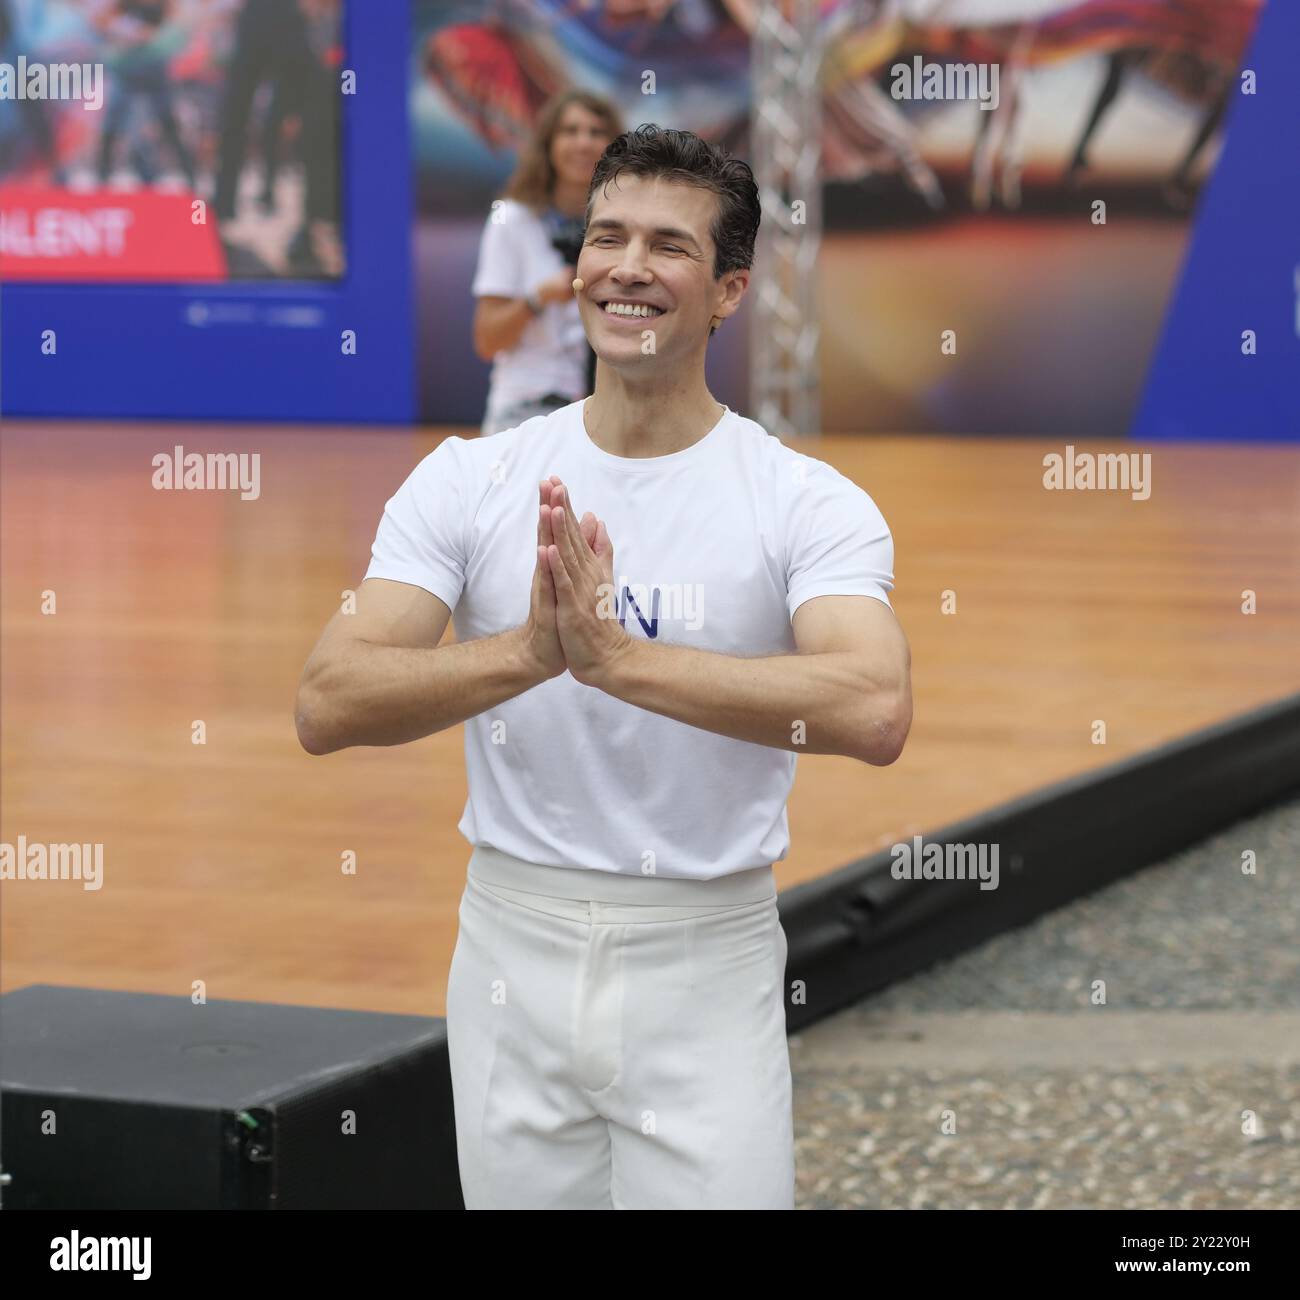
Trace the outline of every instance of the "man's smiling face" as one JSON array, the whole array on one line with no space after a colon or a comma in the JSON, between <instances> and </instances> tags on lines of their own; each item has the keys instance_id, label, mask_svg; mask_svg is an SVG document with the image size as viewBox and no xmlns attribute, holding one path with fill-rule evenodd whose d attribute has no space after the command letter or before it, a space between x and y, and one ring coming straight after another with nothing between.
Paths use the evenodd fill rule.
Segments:
<instances>
[{"instance_id":1,"label":"man's smiling face","mask_svg":"<svg viewBox=\"0 0 1300 1300\"><path fill-rule=\"evenodd\" d=\"M620 369L630 366L656 368L669 359L679 360L705 348L712 318L729 316L742 297L749 273L741 269L714 280L714 243L709 231L720 199L708 190L659 177L648 178L626 173L614 177L592 196L591 215L576 271L585 282L578 301L588 339L601 360ZM647 330L653 334L653 353L643 343Z\"/></svg>"}]
</instances>

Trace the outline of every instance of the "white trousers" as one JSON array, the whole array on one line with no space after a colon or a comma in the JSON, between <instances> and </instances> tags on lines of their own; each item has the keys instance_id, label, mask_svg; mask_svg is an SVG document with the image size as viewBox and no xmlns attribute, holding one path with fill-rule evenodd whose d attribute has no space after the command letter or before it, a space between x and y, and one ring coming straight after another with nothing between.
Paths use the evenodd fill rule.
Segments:
<instances>
[{"instance_id":1,"label":"white trousers","mask_svg":"<svg viewBox=\"0 0 1300 1300\"><path fill-rule=\"evenodd\" d=\"M533 864L480 846L470 859L447 991L447 1028L461 1184L467 1208L675 1209L794 1208L793 1097L783 998L787 947L770 866L706 881L641 877Z\"/></svg>"}]
</instances>

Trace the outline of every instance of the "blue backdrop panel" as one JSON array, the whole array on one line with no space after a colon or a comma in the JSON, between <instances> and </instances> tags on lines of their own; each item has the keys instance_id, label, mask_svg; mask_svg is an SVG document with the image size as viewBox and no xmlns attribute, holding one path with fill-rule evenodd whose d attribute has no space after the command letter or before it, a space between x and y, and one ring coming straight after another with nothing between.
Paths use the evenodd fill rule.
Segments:
<instances>
[{"instance_id":1,"label":"blue backdrop panel","mask_svg":"<svg viewBox=\"0 0 1300 1300\"><path fill-rule=\"evenodd\" d=\"M410 31L409 0L361 0L345 5L345 66L356 72L356 94L342 97L342 194L347 273L338 284L283 281L210 285L8 284L0 294L0 402L10 416L78 416L404 422L414 418L410 233L411 203L407 71ZM42 356L41 341L44 330L56 331L57 354ZM356 355L343 355L344 330L356 331Z\"/></svg>"},{"instance_id":2,"label":"blue backdrop panel","mask_svg":"<svg viewBox=\"0 0 1300 1300\"><path fill-rule=\"evenodd\" d=\"M1227 120L1223 152L1201 203L1180 282L1168 310L1161 340L1131 432L1138 439L1300 440L1300 82L1294 67L1300 47L1300 5L1293 0L1269 0L1243 67L1257 73L1257 94L1236 94ZM1257 355L1243 355L1243 332L1256 332Z\"/></svg>"}]
</instances>

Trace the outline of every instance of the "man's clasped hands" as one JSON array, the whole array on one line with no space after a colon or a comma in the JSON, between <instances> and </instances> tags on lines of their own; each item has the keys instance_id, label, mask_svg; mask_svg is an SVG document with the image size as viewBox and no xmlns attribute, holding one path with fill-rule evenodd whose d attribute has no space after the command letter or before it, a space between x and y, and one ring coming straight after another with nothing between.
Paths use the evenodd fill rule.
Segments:
<instances>
[{"instance_id":1,"label":"man's clasped hands","mask_svg":"<svg viewBox=\"0 0 1300 1300\"><path fill-rule=\"evenodd\" d=\"M579 683L599 687L615 663L631 650L633 643L616 616L617 604L613 573L613 547L603 522L588 510L580 521L574 514L567 487L554 475L539 484L537 552L526 633L527 643L548 680L568 670Z\"/></svg>"}]
</instances>

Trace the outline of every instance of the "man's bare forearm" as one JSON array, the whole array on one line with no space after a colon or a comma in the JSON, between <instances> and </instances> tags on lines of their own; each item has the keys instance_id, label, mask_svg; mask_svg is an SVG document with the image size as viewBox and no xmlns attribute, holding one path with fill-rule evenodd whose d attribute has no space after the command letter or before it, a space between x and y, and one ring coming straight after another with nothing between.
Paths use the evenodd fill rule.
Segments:
<instances>
[{"instance_id":1,"label":"man's bare forearm","mask_svg":"<svg viewBox=\"0 0 1300 1300\"><path fill-rule=\"evenodd\" d=\"M538 685L548 678L529 650L525 629L521 627L490 637L433 648L393 647L353 639L319 665L308 664L299 692L297 714L298 734L306 750L317 755L352 746L385 746L405 743L456 725Z\"/></svg>"},{"instance_id":2,"label":"man's bare forearm","mask_svg":"<svg viewBox=\"0 0 1300 1300\"><path fill-rule=\"evenodd\" d=\"M599 689L636 706L718 734L794 752L844 755L883 765L895 759L910 721L910 699L901 683L866 677L859 657L834 652L740 658L669 644L633 640L600 677Z\"/></svg>"}]
</instances>

